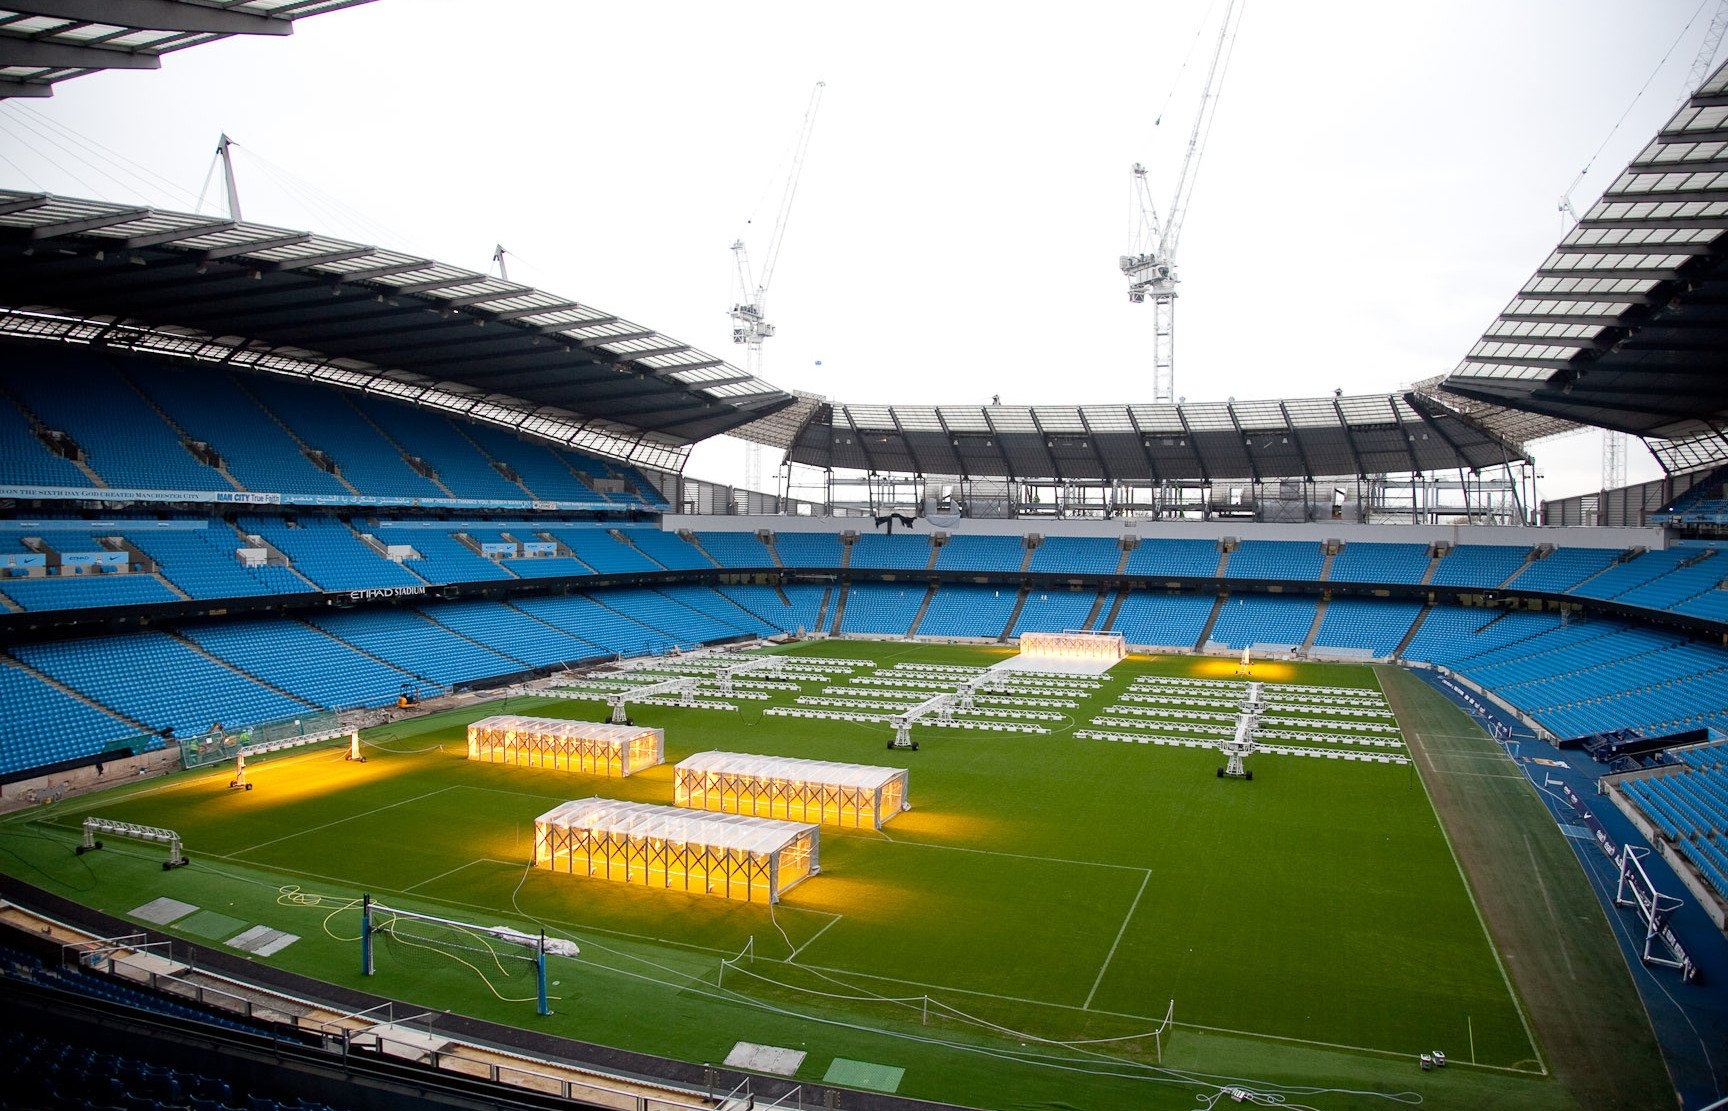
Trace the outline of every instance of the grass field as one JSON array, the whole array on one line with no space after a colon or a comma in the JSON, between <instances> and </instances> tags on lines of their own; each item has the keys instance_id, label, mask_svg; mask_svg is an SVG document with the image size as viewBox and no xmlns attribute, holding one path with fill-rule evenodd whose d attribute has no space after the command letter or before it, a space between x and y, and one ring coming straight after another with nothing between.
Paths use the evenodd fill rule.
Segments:
<instances>
[{"instance_id":1,"label":"grass field","mask_svg":"<svg viewBox=\"0 0 1728 1111\"><path fill-rule=\"evenodd\" d=\"M887 725L765 716L761 701L731 712L636 706L635 721L665 727L668 763L622 780L465 761L465 722L500 710L497 703L400 723L369 735L366 764L327 749L249 765L253 792L228 791L231 767L181 775L14 817L0 827L0 869L118 915L165 894L230 919L300 935L270 962L329 981L581 1039L700 1062L722 1060L739 1039L808 1051L799 1078L819 1081L836 1058L903 1068L899 1094L984 1107L1190 1107L1233 1077L1262 1092L1285 1087L1338 1090L1284 1093L1291 1104L1367 1108L1424 1099L1437 1106L1568 1106L1547 1072L1414 765L1258 754L1253 782L1216 779L1217 751L1073 738L1137 676L1216 674L1220 661L1131 657L1047 735L919 728L920 751L886 751ZM910 767L912 808L879 832L823 828L820 872L771 908L530 870L533 818L563 800L591 795L670 803L673 762L706 748ZM582 958L552 960L554 1016L535 1016L527 964L417 947L408 935L380 941L376 978L360 977L357 898L364 891L405 909L567 935L582 944ZM163 873L159 846L110 843L110 852L73 856L79 820L89 813L179 830L194 866ZM1001 650L823 641L796 652L957 665L993 663ZM1257 679L1379 689L1368 667L1261 664ZM599 719L599 704L514 698L507 712ZM1460 1068L1419 1073L1414 1055L1438 1047ZM1175 1023L1159 1042L1152 1037L1173 1001Z\"/></svg>"}]
</instances>

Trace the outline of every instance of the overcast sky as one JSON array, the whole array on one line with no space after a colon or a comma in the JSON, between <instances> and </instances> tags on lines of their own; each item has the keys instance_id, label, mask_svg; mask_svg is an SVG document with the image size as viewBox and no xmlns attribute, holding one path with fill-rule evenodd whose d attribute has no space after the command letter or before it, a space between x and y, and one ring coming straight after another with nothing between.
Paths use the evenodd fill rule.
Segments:
<instances>
[{"instance_id":1,"label":"overcast sky","mask_svg":"<svg viewBox=\"0 0 1728 1111\"><path fill-rule=\"evenodd\" d=\"M734 238L766 252L791 150L815 81L827 83L766 307L779 332L765 346L765 379L850 402L1055 404L1151 401L1152 306L1129 304L1116 258L1129 246L1129 165L1146 163L1159 207L1167 206L1223 4L1199 0L1055 4L572 3L567 0L380 0L298 23L292 38L233 39L167 56L160 71L106 73L63 83L49 101L0 101L0 185L181 209L195 206L220 132L234 138L244 218L412 251L482 271L501 242L513 279L600 307L742 365L743 349L730 343ZM1565 230L1556 203L1594 156L1593 170L1570 194L1580 213L1676 108L1714 6L1711 0L1248 0L1181 240L1175 393L1194 401L1388 391L1452 370ZM1538 446L1545 497L1598 487L1600 443L1593 433ZM693 458L693 475L735 481L737 454L718 444ZM1657 473L1643 447L1633 444L1631 479Z\"/></svg>"}]
</instances>

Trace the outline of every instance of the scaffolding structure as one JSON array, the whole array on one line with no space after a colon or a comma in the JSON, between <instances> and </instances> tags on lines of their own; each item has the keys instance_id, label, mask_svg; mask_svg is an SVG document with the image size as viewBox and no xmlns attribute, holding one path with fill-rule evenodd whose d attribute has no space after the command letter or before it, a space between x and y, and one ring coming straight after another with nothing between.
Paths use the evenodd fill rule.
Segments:
<instances>
[{"instance_id":1,"label":"scaffolding structure","mask_svg":"<svg viewBox=\"0 0 1728 1111\"><path fill-rule=\"evenodd\" d=\"M711 751L696 754L677 764L674 770L675 805L687 808L848 827L878 829L910 806L908 794L909 772L904 769L813 760Z\"/></svg>"},{"instance_id":2,"label":"scaffolding structure","mask_svg":"<svg viewBox=\"0 0 1728 1111\"><path fill-rule=\"evenodd\" d=\"M472 722L468 728L468 759L571 771L620 778L663 762L664 731L658 728L511 715L495 715Z\"/></svg>"},{"instance_id":3,"label":"scaffolding structure","mask_svg":"<svg viewBox=\"0 0 1728 1111\"><path fill-rule=\"evenodd\" d=\"M819 870L819 831L817 825L597 798L568 801L535 819L534 865L552 871L754 902L776 903L784 891Z\"/></svg>"}]
</instances>

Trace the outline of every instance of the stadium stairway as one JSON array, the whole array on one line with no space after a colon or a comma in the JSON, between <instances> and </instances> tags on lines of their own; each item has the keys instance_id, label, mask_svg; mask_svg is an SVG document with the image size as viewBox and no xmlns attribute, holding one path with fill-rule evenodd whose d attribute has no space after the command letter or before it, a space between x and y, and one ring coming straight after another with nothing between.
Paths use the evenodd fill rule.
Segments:
<instances>
[{"instance_id":1,"label":"stadium stairway","mask_svg":"<svg viewBox=\"0 0 1728 1111\"><path fill-rule=\"evenodd\" d=\"M1424 603L1420 611L1403 637L1396 646L1390 657L1395 660L1401 660L1406 649L1415 638L1433 607L1431 603Z\"/></svg>"},{"instance_id":2,"label":"stadium stairway","mask_svg":"<svg viewBox=\"0 0 1728 1111\"><path fill-rule=\"evenodd\" d=\"M927 589L925 596L908 630L908 636L918 636L918 629L936 596L938 588L937 584L932 583ZM932 566L936 560L937 549L932 548L931 560Z\"/></svg>"},{"instance_id":3,"label":"stadium stairway","mask_svg":"<svg viewBox=\"0 0 1728 1111\"><path fill-rule=\"evenodd\" d=\"M1011 630L1015 628L1030 592L1030 587L1022 585L1019 589L1012 609L1005 624L1000 632L995 638L998 642L1006 642L1009 638Z\"/></svg>"},{"instance_id":4,"label":"stadium stairway","mask_svg":"<svg viewBox=\"0 0 1728 1111\"><path fill-rule=\"evenodd\" d=\"M720 593L720 597L733 607L754 620L762 622L767 628L780 628L779 623L771 619L732 596ZM771 587L783 606L790 608L793 604L779 584L775 583Z\"/></svg>"},{"instance_id":5,"label":"stadium stairway","mask_svg":"<svg viewBox=\"0 0 1728 1111\"><path fill-rule=\"evenodd\" d=\"M424 684L442 690L444 685L435 680L389 660L336 633L318 626L302 618L293 618L318 635L329 637L347 649L367 658L382 667L401 672Z\"/></svg>"},{"instance_id":6,"label":"stadium stairway","mask_svg":"<svg viewBox=\"0 0 1728 1111\"><path fill-rule=\"evenodd\" d=\"M1322 596L1316 606L1314 618L1302 642L1302 652L1306 655L1312 648L1319 633L1329 606L1329 598ZM1327 553L1325 566L1329 568L1333 553Z\"/></svg>"},{"instance_id":7,"label":"stadium stairway","mask_svg":"<svg viewBox=\"0 0 1728 1111\"><path fill-rule=\"evenodd\" d=\"M1419 585L1430 585L1439 567L1440 559L1436 549L1431 547L1427 566L1419 580Z\"/></svg>"},{"instance_id":8,"label":"stadium stairway","mask_svg":"<svg viewBox=\"0 0 1728 1111\"><path fill-rule=\"evenodd\" d=\"M238 391L253 402L299 449L302 454L320 470L325 472L351 494L359 496L361 491L341 473L340 468L328 454L307 443L296 430L283 420L258 394L242 376L235 376L234 381Z\"/></svg>"},{"instance_id":9,"label":"stadium stairway","mask_svg":"<svg viewBox=\"0 0 1728 1111\"><path fill-rule=\"evenodd\" d=\"M1214 628L1222 614L1228 595L1220 593L1216 598L1205 623L1193 647L1193 651L1201 651L1203 646L1210 642Z\"/></svg>"},{"instance_id":10,"label":"stadium stairway","mask_svg":"<svg viewBox=\"0 0 1728 1111\"><path fill-rule=\"evenodd\" d=\"M227 660L208 651L201 645L176 630L165 629L166 634L189 650L232 672L238 676L286 698L314 709L324 708L274 684L265 678L241 668Z\"/></svg>"},{"instance_id":11,"label":"stadium stairway","mask_svg":"<svg viewBox=\"0 0 1728 1111\"><path fill-rule=\"evenodd\" d=\"M1110 631L1114 629L1124 602L1133 589L1132 585L1126 585L1116 592L1108 610L1103 619L1091 626L1099 631ZM1125 550L1122 558L1126 560L1127 553Z\"/></svg>"},{"instance_id":12,"label":"stadium stairway","mask_svg":"<svg viewBox=\"0 0 1728 1111\"><path fill-rule=\"evenodd\" d=\"M848 592L843 589L839 592L835 605L832 620L826 624L829 634L837 636L842 627ZM833 596L834 590L830 587L829 595ZM827 602L825 597L824 606L825 613ZM819 626L824 623L819 621Z\"/></svg>"},{"instance_id":13,"label":"stadium stairway","mask_svg":"<svg viewBox=\"0 0 1728 1111\"><path fill-rule=\"evenodd\" d=\"M820 630L828 627L827 617L829 604L834 595L834 587L826 586L820 603L818 607L816 619L813 625L813 629Z\"/></svg>"},{"instance_id":14,"label":"stadium stairway","mask_svg":"<svg viewBox=\"0 0 1728 1111\"><path fill-rule=\"evenodd\" d=\"M1081 627L1088 630L1096 628L1095 623L1104 607L1108 592L1106 588L1100 588L1097 593Z\"/></svg>"},{"instance_id":15,"label":"stadium stairway","mask_svg":"<svg viewBox=\"0 0 1728 1111\"><path fill-rule=\"evenodd\" d=\"M142 403L173 431L183 446L196 442L197 438L193 436L178 422L136 381L135 377L124 369L116 367L114 373L119 380L141 399ZM236 491L245 491L245 486L229 472L225 461L219 455L211 459L199 459L212 469Z\"/></svg>"},{"instance_id":16,"label":"stadium stairway","mask_svg":"<svg viewBox=\"0 0 1728 1111\"><path fill-rule=\"evenodd\" d=\"M1320 570L1316 577L1316 581L1325 582L1330 581L1333 565L1341 548L1328 545L1324 552Z\"/></svg>"},{"instance_id":17,"label":"stadium stairway","mask_svg":"<svg viewBox=\"0 0 1728 1111\"><path fill-rule=\"evenodd\" d=\"M341 401L377 433L379 437L395 449L410 468L438 489L443 497L455 498L456 494L440 479L435 469L425 460L407 450L401 442L374 419L372 415L364 409L351 403L344 395Z\"/></svg>"}]
</instances>

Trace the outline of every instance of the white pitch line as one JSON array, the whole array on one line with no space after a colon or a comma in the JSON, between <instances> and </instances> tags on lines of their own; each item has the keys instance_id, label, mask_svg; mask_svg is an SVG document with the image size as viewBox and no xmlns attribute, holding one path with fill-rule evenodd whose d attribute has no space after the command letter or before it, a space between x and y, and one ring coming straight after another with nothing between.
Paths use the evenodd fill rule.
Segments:
<instances>
[{"instance_id":1,"label":"white pitch line","mask_svg":"<svg viewBox=\"0 0 1728 1111\"><path fill-rule=\"evenodd\" d=\"M1142 883L1122 923L1087 997L1082 1005L1082 1009L1090 1009L1090 1005L1110 965L1141 898L1150 880L1151 872L1148 868L1143 877Z\"/></svg>"},{"instance_id":2,"label":"white pitch line","mask_svg":"<svg viewBox=\"0 0 1728 1111\"><path fill-rule=\"evenodd\" d=\"M833 915L831 919L803 943L796 947L786 959L786 963L793 963L801 952L816 940L831 927L843 919L842 915Z\"/></svg>"},{"instance_id":3,"label":"white pitch line","mask_svg":"<svg viewBox=\"0 0 1728 1111\"><path fill-rule=\"evenodd\" d=\"M450 786L402 800L315 826L303 828L283 836L236 850L227 856L238 859L240 854L249 853L276 843L380 813L386 810L418 801L459 788L455 786Z\"/></svg>"},{"instance_id":4,"label":"white pitch line","mask_svg":"<svg viewBox=\"0 0 1728 1111\"><path fill-rule=\"evenodd\" d=\"M1051 857L936 843L894 839L890 838L890 843L898 846L927 848L1039 862L1134 871L1147 871L1139 866Z\"/></svg>"},{"instance_id":5,"label":"white pitch line","mask_svg":"<svg viewBox=\"0 0 1728 1111\"><path fill-rule=\"evenodd\" d=\"M464 870L477 864L490 863L516 868L523 868L523 862L517 861L505 861L494 858L477 858L452 868L402 889L404 893L412 892L417 888L430 884L453 874Z\"/></svg>"}]
</instances>

